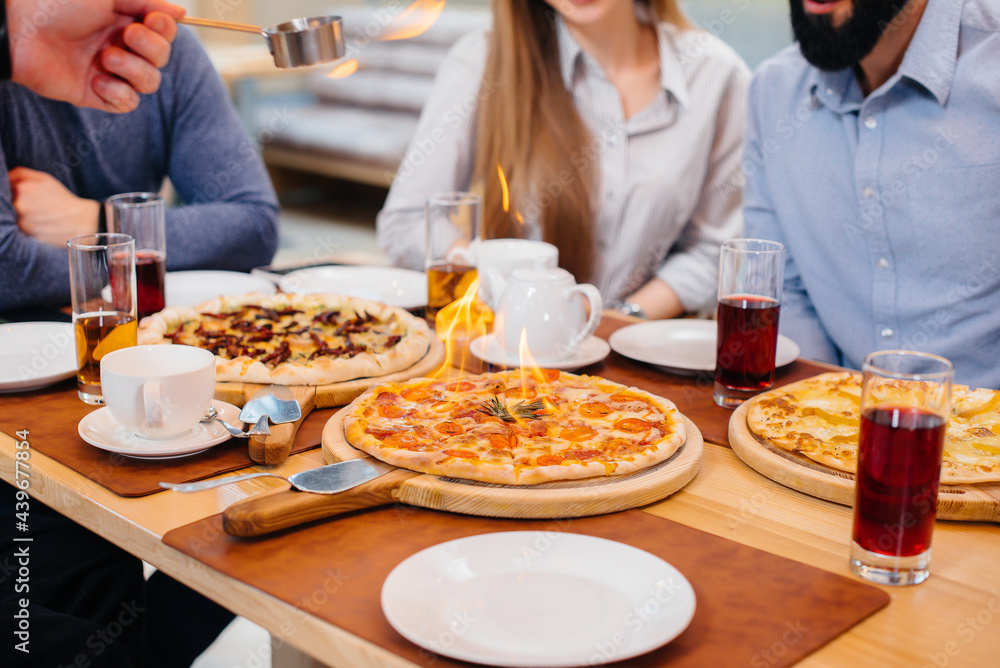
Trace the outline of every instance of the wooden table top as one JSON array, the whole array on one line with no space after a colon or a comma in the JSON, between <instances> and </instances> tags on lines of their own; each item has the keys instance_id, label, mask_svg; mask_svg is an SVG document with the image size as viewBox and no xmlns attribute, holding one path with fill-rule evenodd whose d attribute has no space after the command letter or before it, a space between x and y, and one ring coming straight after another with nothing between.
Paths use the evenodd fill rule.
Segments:
<instances>
[{"instance_id":1,"label":"wooden table top","mask_svg":"<svg viewBox=\"0 0 1000 668\"><path fill-rule=\"evenodd\" d=\"M11 484L26 479L31 496L268 630L280 645L285 643L330 665L411 665L398 656L211 569L160 542L166 532L222 511L231 503L285 484L275 479L259 478L191 495L159 493L139 498L121 498L41 453L25 448L17 449L19 439L0 432L0 477ZM991 523L937 522L930 579L917 587L883 588L891 597L891 604L807 657L800 666L876 665L883 666L993 666L1000 651L1000 567L1000 527ZM728 447L706 443L701 471L687 486L667 499L643 508L646 512L841 575L850 576L847 562L851 528L851 509L786 489L745 466ZM285 475L324 464L320 449L294 455L272 471ZM767 658L783 652L788 638L761 638L760 666L771 665ZM18 451L29 454L16 473Z\"/></svg>"}]
</instances>

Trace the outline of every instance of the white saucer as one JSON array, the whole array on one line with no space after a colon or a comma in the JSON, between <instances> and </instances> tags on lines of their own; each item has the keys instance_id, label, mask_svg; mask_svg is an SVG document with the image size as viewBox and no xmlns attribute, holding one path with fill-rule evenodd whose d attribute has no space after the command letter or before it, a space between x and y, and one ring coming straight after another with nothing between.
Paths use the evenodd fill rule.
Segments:
<instances>
[{"instance_id":1,"label":"white saucer","mask_svg":"<svg viewBox=\"0 0 1000 668\"><path fill-rule=\"evenodd\" d=\"M691 623L696 607L695 592L683 574L661 558L629 545L597 537L572 533L515 531L471 536L435 545L407 558L388 574L381 591L381 606L388 621L402 636L421 647L444 656L496 666L579 666L628 659L648 652L673 640Z\"/></svg>"},{"instance_id":2,"label":"white saucer","mask_svg":"<svg viewBox=\"0 0 1000 668\"><path fill-rule=\"evenodd\" d=\"M717 322L713 320L695 319L675 319L650 321L627 326L613 332L609 339L611 347L618 353L635 360L655 365L669 372L680 374L692 374L702 371L714 371L715 367L717 328ZM776 353L776 367L781 367L795 361L800 351L797 343L779 334Z\"/></svg>"},{"instance_id":3,"label":"white saucer","mask_svg":"<svg viewBox=\"0 0 1000 668\"><path fill-rule=\"evenodd\" d=\"M592 336L587 339L569 356L559 360L550 360L534 359L535 364L541 367L562 370L571 370L586 366L603 360L610 352L611 348L607 341L596 336ZM520 367L520 359L516 356L510 356L500 345L496 335L490 334L474 339L470 345L470 352L479 359L490 364L511 367Z\"/></svg>"},{"instance_id":4,"label":"white saucer","mask_svg":"<svg viewBox=\"0 0 1000 668\"><path fill-rule=\"evenodd\" d=\"M142 459L170 459L199 453L232 437L218 422L200 423L194 427L188 435L168 440L152 440L140 438L131 434L114 419L107 407L102 407L86 415L80 422L78 428L79 435L88 443L106 451ZM213 400L213 404L222 419L235 426L239 424L238 416L240 409L229 403Z\"/></svg>"}]
</instances>

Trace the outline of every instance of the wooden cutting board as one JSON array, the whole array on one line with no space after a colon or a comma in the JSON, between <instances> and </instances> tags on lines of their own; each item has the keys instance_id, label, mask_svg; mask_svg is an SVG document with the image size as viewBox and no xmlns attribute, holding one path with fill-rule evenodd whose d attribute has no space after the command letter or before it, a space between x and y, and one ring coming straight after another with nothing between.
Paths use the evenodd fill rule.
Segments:
<instances>
[{"instance_id":1,"label":"wooden cutting board","mask_svg":"<svg viewBox=\"0 0 1000 668\"><path fill-rule=\"evenodd\" d=\"M831 468L800 455L774 448L751 432L747 423L747 414L754 398L735 409L729 423L729 439L731 447L744 463L774 481L803 493L847 506L854 506L854 475ZM938 519L993 522L1000 523L1000 483L968 484L940 485L937 512Z\"/></svg>"},{"instance_id":2,"label":"wooden cutting board","mask_svg":"<svg viewBox=\"0 0 1000 668\"><path fill-rule=\"evenodd\" d=\"M325 408L345 405L373 385L406 380L427 375L437 370L445 360L445 345L436 338L431 337L431 344L424 357L407 369L386 376L361 378L324 385L296 385L288 386L298 402L302 412L301 418L293 422L271 426L271 435L263 437L250 437L248 445L250 457L256 464L273 465L281 464L288 456L299 426L313 408ZM220 382L216 384L215 398L242 407L264 384L232 382Z\"/></svg>"},{"instance_id":3,"label":"wooden cutting board","mask_svg":"<svg viewBox=\"0 0 1000 668\"><path fill-rule=\"evenodd\" d=\"M652 467L627 475L554 482L528 486L508 486L431 475L398 468L380 477L339 494L321 495L285 490L252 498L232 505L222 514L226 533L237 536L256 536L349 511L390 504L405 504L472 515L529 519L579 517L611 513L652 503L678 491L696 475L700 467L703 448L703 437L695 424L685 417L686 441L671 458ZM324 456L329 463L370 456L345 442L343 424L346 409L337 412L327 423L321 436Z\"/></svg>"}]
</instances>

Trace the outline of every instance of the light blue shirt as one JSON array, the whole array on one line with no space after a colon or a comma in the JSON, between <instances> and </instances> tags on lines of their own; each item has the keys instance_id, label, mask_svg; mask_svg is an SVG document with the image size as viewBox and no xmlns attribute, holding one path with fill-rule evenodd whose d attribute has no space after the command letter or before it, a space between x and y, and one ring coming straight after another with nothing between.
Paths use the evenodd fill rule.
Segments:
<instances>
[{"instance_id":1,"label":"light blue shirt","mask_svg":"<svg viewBox=\"0 0 1000 668\"><path fill-rule=\"evenodd\" d=\"M808 65L795 44L763 64L755 75L750 91L744 212L747 236L782 241L788 252L779 329L801 346L803 356L859 369L866 354L876 350L911 349L941 354L955 363L957 383L1000 389L1000 4L994 0L930 0L897 74L865 98L851 69L826 73Z\"/></svg>"}]
</instances>

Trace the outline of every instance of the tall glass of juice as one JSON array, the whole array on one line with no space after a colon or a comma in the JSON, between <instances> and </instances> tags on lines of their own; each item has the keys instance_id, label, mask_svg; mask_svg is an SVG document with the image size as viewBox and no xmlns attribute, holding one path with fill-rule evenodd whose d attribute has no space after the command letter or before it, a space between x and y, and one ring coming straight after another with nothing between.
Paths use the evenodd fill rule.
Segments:
<instances>
[{"instance_id":1,"label":"tall glass of juice","mask_svg":"<svg viewBox=\"0 0 1000 668\"><path fill-rule=\"evenodd\" d=\"M713 399L720 406L734 408L755 394L770 387L774 378L784 260L784 246L777 242L754 239L734 239L721 246L718 293L716 359Z\"/></svg>"},{"instance_id":2,"label":"tall glass of juice","mask_svg":"<svg viewBox=\"0 0 1000 668\"><path fill-rule=\"evenodd\" d=\"M165 201L159 194L148 192L135 192L116 195L105 200L105 214L108 230L112 232L130 234L135 240L135 261L137 288L138 320L160 311L165 307L166 256L165 225Z\"/></svg>"},{"instance_id":3,"label":"tall glass of juice","mask_svg":"<svg viewBox=\"0 0 1000 668\"><path fill-rule=\"evenodd\" d=\"M947 359L934 355L910 351L881 351L868 355L864 361L860 410L861 415L852 541L850 559L852 571L864 579L887 585L918 584L928 577L945 432L950 411L953 366Z\"/></svg>"},{"instance_id":4,"label":"tall glass of juice","mask_svg":"<svg viewBox=\"0 0 1000 668\"><path fill-rule=\"evenodd\" d=\"M432 322L442 308L464 296L478 276L477 263L482 204L480 196L466 192L449 192L428 196L425 209L426 227L426 251L425 266L427 274L428 300L426 316Z\"/></svg>"},{"instance_id":5,"label":"tall glass of juice","mask_svg":"<svg viewBox=\"0 0 1000 668\"><path fill-rule=\"evenodd\" d=\"M100 381L100 362L104 355L116 349L137 345L135 252L133 239L130 235L102 233L72 238L68 242L72 314L76 339L78 396L85 404L104 404Z\"/></svg>"}]
</instances>

